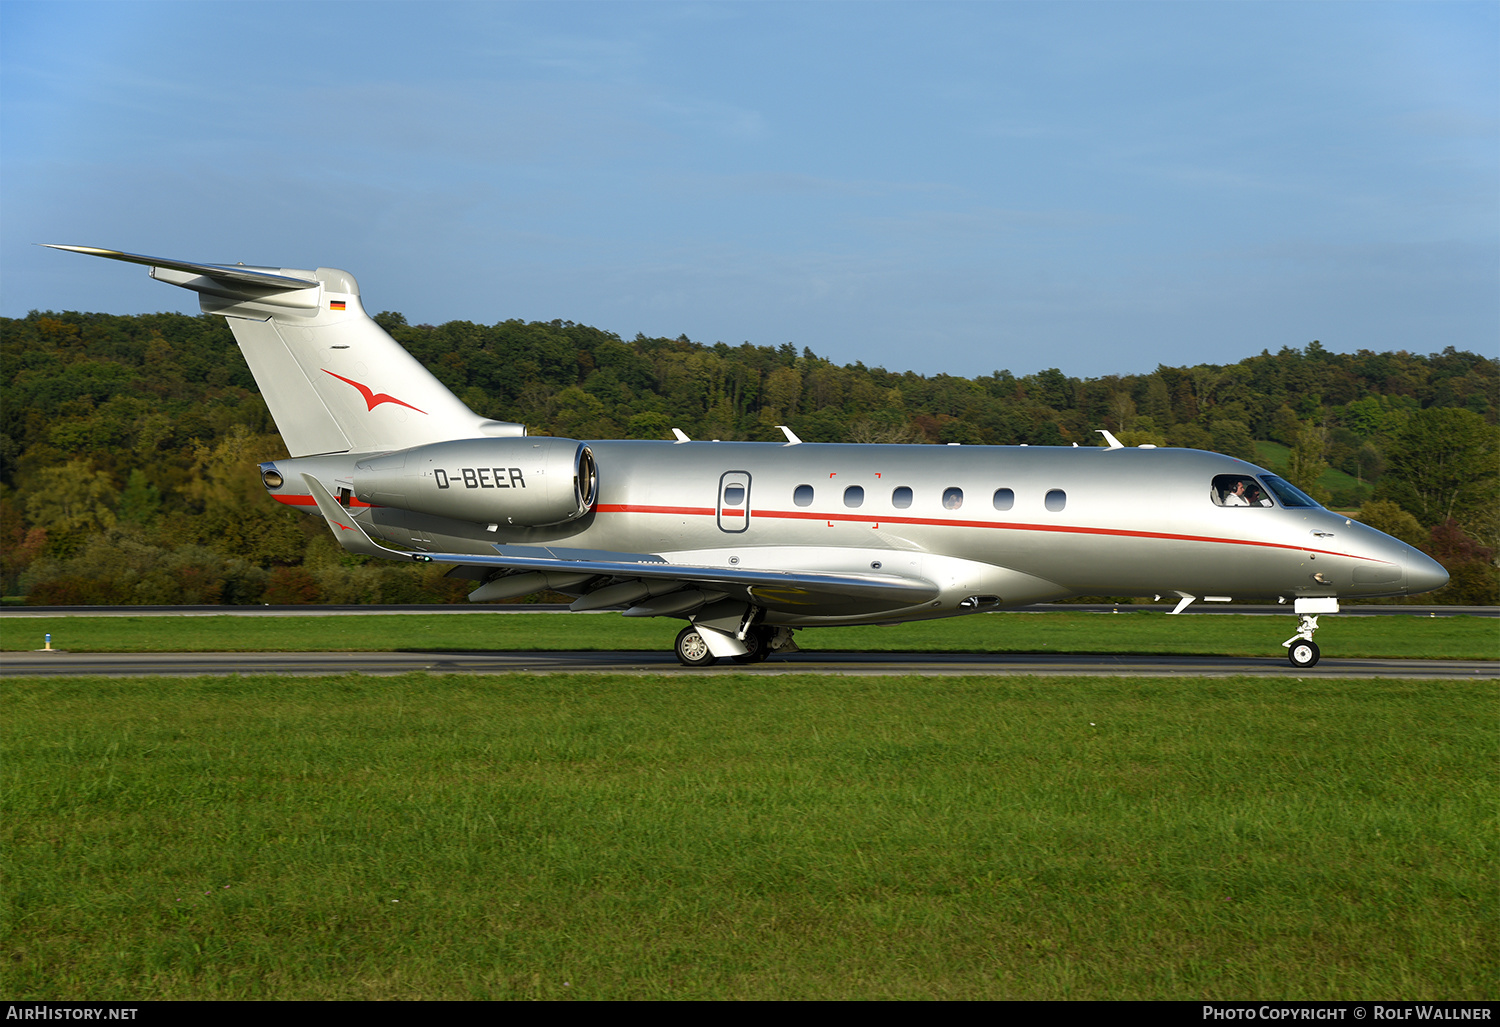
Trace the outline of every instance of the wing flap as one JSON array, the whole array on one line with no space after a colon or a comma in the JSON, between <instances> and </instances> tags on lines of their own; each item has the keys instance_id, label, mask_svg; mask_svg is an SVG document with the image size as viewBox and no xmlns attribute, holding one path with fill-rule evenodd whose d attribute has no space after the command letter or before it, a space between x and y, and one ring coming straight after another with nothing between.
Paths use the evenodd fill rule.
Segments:
<instances>
[{"instance_id":1,"label":"wing flap","mask_svg":"<svg viewBox=\"0 0 1500 1027\"><path fill-rule=\"evenodd\" d=\"M496 557L455 554L414 554L414 558L498 568L563 571L646 581L673 581L685 586L712 586L739 591L763 605L804 606L830 596L907 606L919 604L936 597L939 588L927 580L880 574L782 571L765 569L675 564L656 554L495 544Z\"/></svg>"},{"instance_id":2,"label":"wing flap","mask_svg":"<svg viewBox=\"0 0 1500 1027\"><path fill-rule=\"evenodd\" d=\"M731 567L711 567L677 564L643 554L623 554L625 558L574 560L545 556L521 556L513 555L479 556L460 554L413 554L413 559L508 569L527 569L598 575L624 579L680 582L683 586L740 595L763 606L796 610L834 598L894 607L913 607L938 596L937 586L925 580L873 574L784 571ZM503 547L513 551L524 547Z\"/></svg>"}]
</instances>

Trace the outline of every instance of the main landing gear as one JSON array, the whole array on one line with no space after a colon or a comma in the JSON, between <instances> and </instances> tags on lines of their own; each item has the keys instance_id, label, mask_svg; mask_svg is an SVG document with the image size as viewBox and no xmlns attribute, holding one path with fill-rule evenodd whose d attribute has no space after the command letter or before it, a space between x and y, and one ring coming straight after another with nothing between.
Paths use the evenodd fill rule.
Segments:
<instances>
[{"instance_id":1,"label":"main landing gear","mask_svg":"<svg viewBox=\"0 0 1500 1027\"><path fill-rule=\"evenodd\" d=\"M704 633L713 629L700 629L696 624L690 624L679 632L676 639L674 650L679 662L688 667L709 667L718 661ZM747 631L742 641L747 651L730 657L738 664L752 664L764 661L777 649L777 627L757 626ZM789 636L783 643L784 648L789 641Z\"/></svg>"},{"instance_id":2,"label":"main landing gear","mask_svg":"<svg viewBox=\"0 0 1500 1027\"><path fill-rule=\"evenodd\" d=\"M707 667L717 662L717 657L713 655L703 636L695 625L690 624L679 632L675 644L675 652L679 662L688 667Z\"/></svg>"},{"instance_id":3,"label":"main landing gear","mask_svg":"<svg viewBox=\"0 0 1500 1027\"><path fill-rule=\"evenodd\" d=\"M743 640L748 652L731 657L736 662L742 664L751 664L763 662L772 654L772 642L775 629L763 626L757 626L749 631Z\"/></svg>"}]
</instances>

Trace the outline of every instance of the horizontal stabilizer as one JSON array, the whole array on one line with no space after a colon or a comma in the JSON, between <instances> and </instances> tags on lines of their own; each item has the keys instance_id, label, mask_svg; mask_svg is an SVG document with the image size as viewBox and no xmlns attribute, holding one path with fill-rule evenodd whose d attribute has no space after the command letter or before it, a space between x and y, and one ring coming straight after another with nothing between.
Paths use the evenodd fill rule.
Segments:
<instances>
[{"instance_id":1,"label":"horizontal stabilizer","mask_svg":"<svg viewBox=\"0 0 1500 1027\"><path fill-rule=\"evenodd\" d=\"M223 265L199 263L160 258L95 247L49 244L40 244L49 248L90 255L148 266L153 269L153 276L174 284L191 286L173 276L155 275L156 269L164 269L204 278L221 283L254 287L260 290L287 291L319 288L319 281L285 275L273 270L242 265Z\"/></svg>"}]
</instances>

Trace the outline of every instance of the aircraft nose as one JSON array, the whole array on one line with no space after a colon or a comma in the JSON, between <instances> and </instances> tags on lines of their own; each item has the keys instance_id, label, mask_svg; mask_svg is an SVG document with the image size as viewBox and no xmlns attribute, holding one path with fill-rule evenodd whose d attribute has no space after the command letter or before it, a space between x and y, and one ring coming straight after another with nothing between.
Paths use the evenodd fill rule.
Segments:
<instances>
[{"instance_id":1,"label":"aircraft nose","mask_svg":"<svg viewBox=\"0 0 1500 1027\"><path fill-rule=\"evenodd\" d=\"M1449 582L1449 574L1441 564L1413 548L1406 555L1407 594L1414 594L1432 591L1442 587Z\"/></svg>"}]
</instances>

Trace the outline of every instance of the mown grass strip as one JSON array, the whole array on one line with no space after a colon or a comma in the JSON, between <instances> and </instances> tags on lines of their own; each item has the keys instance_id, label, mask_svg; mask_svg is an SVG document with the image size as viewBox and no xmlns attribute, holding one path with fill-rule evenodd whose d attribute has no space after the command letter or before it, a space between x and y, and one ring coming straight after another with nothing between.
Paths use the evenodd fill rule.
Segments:
<instances>
[{"instance_id":1,"label":"mown grass strip","mask_svg":"<svg viewBox=\"0 0 1500 1027\"><path fill-rule=\"evenodd\" d=\"M0 838L5 896L0 987L13 998L1062 998L1493 998L1496 963L1496 689L1492 683L1241 679L838 678L834 677L408 676L389 678L74 679L8 682L0 695Z\"/></svg>"},{"instance_id":2,"label":"mown grass strip","mask_svg":"<svg viewBox=\"0 0 1500 1027\"><path fill-rule=\"evenodd\" d=\"M54 647L77 652L234 651L549 650L668 651L682 622L670 618L630 619L608 614L496 614L492 616L411 615L240 617L11 618L0 621L0 642L9 652L40 648L48 632ZM1280 644L1296 630L1294 617L1169 615L1152 610L1119 613L994 613L898 625L806 629L797 634L798 645L807 650L886 651L938 651L992 653L1146 653L1247 656L1280 654ZM1351 617L1324 616L1316 639L1328 655L1354 658L1500 659L1500 620L1465 616L1440 618L1412 616Z\"/></svg>"}]
</instances>

